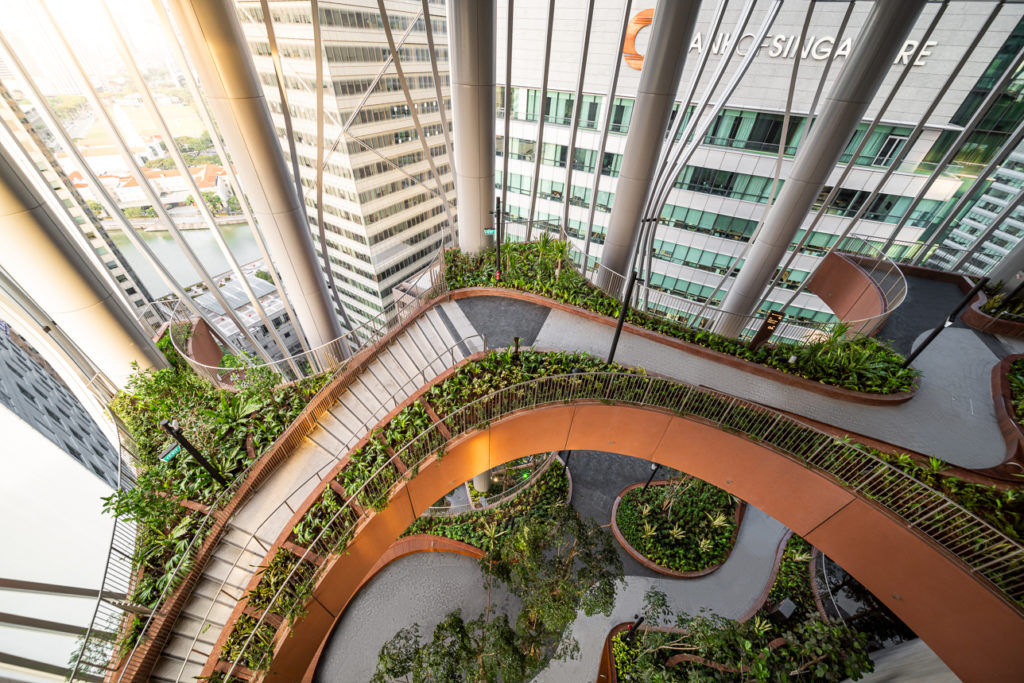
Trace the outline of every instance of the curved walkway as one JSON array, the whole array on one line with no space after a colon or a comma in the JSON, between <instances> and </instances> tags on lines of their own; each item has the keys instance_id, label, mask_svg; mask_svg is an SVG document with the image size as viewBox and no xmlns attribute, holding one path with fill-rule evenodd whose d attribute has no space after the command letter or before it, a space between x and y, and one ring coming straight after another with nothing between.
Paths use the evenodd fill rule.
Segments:
<instances>
[{"instance_id":1,"label":"curved walkway","mask_svg":"<svg viewBox=\"0 0 1024 683\"><path fill-rule=\"evenodd\" d=\"M407 395L452 364L448 360L429 362L432 349L457 347L456 360L476 350L459 341L478 333L487 336L489 347L507 346L518 335L522 343L549 349L580 350L604 356L614 328L540 305L493 296L440 303L429 310L378 355L330 412L310 438L236 515L213 560L209 563L154 672L154 681L189 680L199 670L233 608L264 558L265 551L315 484L377 420ZM947 330L918 364L927 373L919 395L903 406L870 407L834 400L718 364L625 332L617 360L691 383L701 384L969 467L992 466L1000 461L1005 448L991 413L991 394L983 401L976 395L980 382L985 384L995 356L952 334L962 330ZM956 401L959 390L967 391L966 401ZM942 357L943 343L952 359ZM631 581L628 592L641 584ZM588 628L586 619L576 627Z\"/></svg>"},{"instance_id":2,"label":"curved walkway","mask_svg":"<svg viewBox=\"0 0 1024 683\"><path fill-rule=\"evenodd\" d=\"M457 306L450 302L439 304L421 313L375 355L353 379L334 405L317 419L317 425L305 440L250 498L243 502L231 519L225 533L197 583L153 669L150 679L162 683L193 680L201 671L237 602L242 598L265 558L266 552L310 492L340 459L379 421L406 398L466 356L482 349L482 341Z\"/></svg>"},{"instance_id":3,"label":"curved walkway","mask_svg":"<svg viewBox=\"0 0 1024 683\"><path fill-rule=\"evenodd\" d=\"M905 404L886 406L860 405L819 395L671 348L624 330L619 343L616 361L783 410L969 468L985 468L1001 464L1007 449L994 415L990 382L991 367L999 360L973 330L952 328L945 330L913 364L924 372L917 395ZM535 334L524 334L522 343L542 349L582 351L606 358L615 328L541 305L497 296L482 296L456 301L476 330L487 335L491 347L500 347L519 318L526 333L534 331L539 308L548 312ZM502 329L496 329L495 321L501 321Z\"/></svg>"},{"instance_id":4,"label":"curved walkway","mask_svg":"<svg viewBox=\"0 0 1024 683\"><path fill-rule=\"evenodd\" d=\"M421 637L428 640L435 625L451 610L462 607L464 618L472 619L482 612L487 601L482 576L475 559L443 553L419 553L396 560L374 577L348 606L327 641L316 674L315 681L369 680L375 668L380 647L400 628L419 622ZM578 614L571 631L581 647L577 659L554 662L536 678L540 681L595 681L605 638L612 625L631 620L642 604L644 594L652 585L667 594L671 608L694 614L705 608L730 618L744 617L759 605L772 574L777 554L789 531L784 526L756 508L748 507L732 554L718 571L697 579L675 579L657 575L638 564L619 548L627 583L619 589L611 616ZM616 494L629 484L645 480L650 470L648 461L610 453L578 451L571 456L569 466L573 480L573 505L585 516L607 525ZM518 602L504 591L493 591L491 600L513 617L518 611Z\"/></svg>"}]
</instances>

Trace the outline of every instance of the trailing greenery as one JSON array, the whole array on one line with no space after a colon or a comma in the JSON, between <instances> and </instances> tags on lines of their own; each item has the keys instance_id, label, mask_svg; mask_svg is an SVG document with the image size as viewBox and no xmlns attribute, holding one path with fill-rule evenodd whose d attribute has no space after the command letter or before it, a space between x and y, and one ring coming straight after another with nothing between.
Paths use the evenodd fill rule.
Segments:
<instances>
[{"instance_id":1,"label":"trailing greenery","mask_svg":"<svg viewBox=\"0 0 1024 683\"><path fill-rule=\"evenodd\" d=\"M445 417L466 405L498 390L545 376L569 374L575 372L610 372L644 374L642 369L629 368L615 363L609 364L589 354L576 352L538 352L531 350L522 350L517 356L512 349L494 352L478 360L467 363L445 381L429 390L425 396L440 417Z\"/></svg>"},{"instance_id":2,"label":"trailing greenery","mask_svg":"<svg viewBox=\"0 0 1024 683\"><path fill-rule=\"evenodd\" d=\"M535 518L556 505L565 505L568 497L568 478L563 464L556 460L548 468L533 484L510 500L495 507L480 511L473 511L451 516L420 516L402 535L428 534L441 536L472 545L486 552L490 552L495 538L500 538L521 528L533 524Z\"/></svg>"},{"instance_id":3,"label":"trailing greenery","mask_svg":"<svg viewBox=\"0 0 1024 683\"><path fill-rule=\"evenodd\" d=\"M1012 538L1024 541L1024 493L1019 486L1003 488L967 481L949 473L953 468L950 464L937 458L929 458L926 465L920 463L906 453L889 454L866 446L860 447L926 485L948 496L969 511ZM860 491L865 495L872 498L889 481L888 477L882 477ZM938 522L953 514L940 512L930 518Z\"/></svg>"},{"instance_id":4,"label":"trailing greenery","mask_svg":"<svg viewBox=\"0 0 1024 683\"><path fill-rule=\"evenodd\" d=\"M609 365L587 354L562 352L546 353L524 350L517 355L510 349L490 353L484 357L461 366L453 375L429 390L424 397L442 419L468 404L501 389L544 376L567 374L577 370L586 372L605 371L632 373L639 372L616 364ZM375 430L366 444L351 454L349 463L338 477L348 496L355 495L360 505L379 509L386 505L387 490L398 477L397 469L385 466L390 459L387 446L398 453L406 467L413 468L426 456L442 447L444 439L438 430L428 430L432 423L423 401L416 401L399 413L386 425ZM378 470L381 478L370 485L365 485Z\"/></svg>"},{"instance_id":5,"label":"trailing greenery","mask_svg":"<svg viewBox=\"0 0 1024 683\"><path fill-rule=\"evenodd\" d=\"M1010 366L1008 373L1008 378L1011 395L1011 400L1014 412L1013 416L1019 425L1024 426L1024 359L1020 359L1013 362Z\"/></svg>"},{"instance_id":6,"label":"trailing greenery","mask_svg":"<svg viewBox=\"0 0 1024 683\"><path fill-rule=\"evenodd\" d=\"M680 572L702 571L723 563L732 548L736 526L735 517L739 502L728 493L694 477L683 476L666 485L651 485L645 490L639 487L629 490L619 503L615 522L627 543L649 560L663 567Z\"/></svg>"},{"instance_id":7,"label":"trailing greenery","mask_svg":"<svg viewBox=\"0 0 1024 683\"><path fill-rule=\"evenodd\" d=\"M612 649L617 675L621 681L658 681L666 683L700 681L791 681L795 679L823 681L857 680L874 669L867 652L865 636L842 624L823 621L817 615L779 625L759 613L744 623L710 614L696 616L680 613L673 617L663 593L651 588L645 597L643 612L648 625L668 625L676 630L670 631L641 627L631 642L624 631L612 638ZM670 665L669 661L678 654L684 657Z\"/></svg>"},{"instance_id":8,"label":"trailing greenery","mask_svg":"<svg viewBox=\"0 0 1024 683\"><path fill-rule=\"evenodd\" d=\"M787 541L775 580L769 593L767 601L769 605L777 605L788 597L796 606L794 620L802 620L819 613L811 584L810 563L814 548L802 538L794 534Z\"/></svg>"},{"instance_id":9,"label":"trailing greenery","mask_svg":"<svg viewBox=\"0 0 1024 683\"><path fill-rule=\"evenodd\" d=\"M874 338L847 339L844 327L838 326L830 337L808 345L780 343L750 350L744 342L631 309L626 317L629 323L717 351L826 384L862 392L888 394L913 390L918 370L900 368L904 357ZM593 286L575 270L567 252L567 245L543 234L538 242L503 245L503 265L501 282L495 280L495 260L493 248L472 256L456 250L445 252L446 280L452 289L482 286L502 287L531 292L610 317L618 317L620 306L615 299Z\"/></svg>"},{"instance_id":10,"label":"trailing greenery","mask_svg":"<svg viewBox=\"0 0 1024 683\"><path fill-rule=\"evenodd\" d=\"M232 632L221 651L221 658L226 661L234 662L253 670L265 670L273 659L273 640L276 634L276 628L265 621L257 627L258 619L242 613L234 624ZM256 634L246 646L246 642L255 630Z\"/></svg>"},{"instance_id":11,"label":"trailing greenery","mask_svg":"<svg viewBox=\"0 0 1024 683\"><path fill-rule=\"evenodd\" d=\"M432 640L421 643L418 623L402 629L381 648L374 681L404 680L469 681L485 680L510 682L529 680L551 660L575 657L579 649L569 630L578 613L611 615L617 585L622 581L622 566L608 533L593 522L583 520L573 507L554 499L545 507L534 510L529 519L499 530L497 523L488 526L487 552L480 562L488 594L495 579L523 603L515 623L489 609L467 623L458 609L448 615L434 631Z\"/></svg>"},{"instance_id":12,"label":"trailing greenery","mask_svg":"<svg viewBox=\"0 0 1024 683\"><path fill-rule=\"evenodd\" d=\"M309 379L284 388L272 388L281 378L253 372L236 393L216 389L189 369L165 336L157 344L171 363L171 368L135 372L110 406L123 423L134 444L137 466L136 486L117 490L104 500L104 510L122 519L135 522L139 529L133 561L136 576L129 602L154 609L162 593L182 579L207 528L203 526L204 513L181 506L180 501L189 501L212 506L222 490L207 471L182 450L169 462L163 462L159 455L175 442L158 426L162 419L177 420L186 438L230 481L252 463L246 444L251 439L253 454L258 458L299 414L307 402L329 378L325 376ZM120 645L123 652L131 649L140 634L142 623L138 623L127 629ZM183 330L175 329L172 333L184 335Z\"/></svg>"}]
</instances>

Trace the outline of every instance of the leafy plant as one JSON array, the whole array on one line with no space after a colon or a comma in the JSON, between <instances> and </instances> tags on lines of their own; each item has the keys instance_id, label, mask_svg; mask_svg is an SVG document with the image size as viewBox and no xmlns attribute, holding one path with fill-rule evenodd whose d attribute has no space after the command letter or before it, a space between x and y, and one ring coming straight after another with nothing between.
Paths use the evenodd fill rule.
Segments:
<instances>
[{"instance_id":1,"label":"leafy plant","mask_svg":"<svg viewBox=\"0 0 1024 683\"><path fill-rule=\"evenodd\" d=\"M632 489L620 500L616 515L616 523L625 540L636 550L655 563L672 570L684 572L700 571L722 563L732 548L737 500L726 492L696 478L681 477L668 485L650 485L646 491L639 487Z\"/></svg>"},{"instance_id":2,"label":"leafy plant","mask_svg":"<svg viewBox=\"0 0 1024 683\"><path fill-rule=\"evenodd\" d=\"M661 681L667 683L700 680L784 681L794 679L829 681L856 680L874 668L868 655L865 636L843 624L823 621L815 615L777 627L761 614L743 623L710 614L694 616L683 613L672 615L664 595L652 588L645 597L644 613L651 627L640 628L631 640L625 639L625 631L612 638L613 659L619 679L625 681ZM670 666L668 660L681 653L681 661ZM666 630L661 624L673 627Z\"/></svg>"},{"instance_id":3,"label":"leafy plant","mask_svg":"<svg viewBox=\"0 0 1024 683\"><path fill-rule=\"evenodd\" d=\"M901 367L904 357L874 338L849 339L845 326L837 326L829 337L807 345L784 343L763 346L752 352L743 341L722 336L681 322L631 309L627 314L627 321L632 324L785 372L828 384L862 392L887 394L913 390L918 371ZM454 250L445 253L445 273L450 288L494 286L530 292L609 317L618 316L620 308L619 301L593 286L572 267L560 267L568 261L567 245L543 234L538 242L503 245L503 269L501 282L493 280L494 262L493 248L473 255Z\"/></svg>"}]
</instances>

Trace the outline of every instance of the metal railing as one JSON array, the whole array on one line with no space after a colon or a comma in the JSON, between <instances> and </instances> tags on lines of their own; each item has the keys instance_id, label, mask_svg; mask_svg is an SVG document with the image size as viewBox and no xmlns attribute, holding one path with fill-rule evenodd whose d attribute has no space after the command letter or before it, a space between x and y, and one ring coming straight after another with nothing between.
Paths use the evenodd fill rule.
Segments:
<instances>
[{"instance_id":1,"label":"metal railing","mask_svg":"<svg viewBox=\"0 0 1024 683\"><path fill-rule=\"evenodd\" d=\"M133 560L136 549L137 524L115 517L115 525L100 595L97 600L94 616L69 680L84 680L91 675L116 676L116 680L128 679L141 667L134 657L140 645L152 635L150 631L156 619L170 616L162 610L168 598L179 586L182 578L192 567L198 551L212 528L221 521L218 513L232 498L262 459L258 457L242 471L221 491L200 520L179 562L170 573L163 578L164 586L153 607L131 604L130 599L139 576ZM297 433L303 434L310 429L318 409L320 414L338 398L329 383L311 399L303 413L286 430L273 445L277 452L289 452L302 437L294 438ZM115 418L119 428L120 449L122 453L119 470L119 489L135 488L138 463L133 441ZM121 657L114 651L123 644L133 626L133 617L144 619L130 650ZM103 596L111 592L123 594L127 597L121 606L110 601ZM107 637L109 633L119 634L115 641Z\"/></svg>"},{"instance_id":2,"label":"metal railing","mask_svg":"<svg viewBox=\"0 0 1024 683\"><path fill-rule=\"evenodd\" d=\"M859 296L880 296L884 299L883 313L871 317L828 322L812 322L787 316L782 318L768 341L775 343L811 344L829 338L842 326L846 337L870 335L880 328L892 313L907 297L907 281L899 267L880 250L873 239L860 236L848 236L839 242L834 250L850 259L869 276L874 284L863 288ZM682 327L715 331L724 318L722 311L712 304L690 299L650 286L638 280L635 285L631 306L639 311L667 319ZM565 242L569 259L579 273L594 285L621 303L627 277L606 267L591 255L583 267L584 255L567 236L558 223L537 220L533 222L531 239L537 239L542 234L548 234ZM766 314L736 316L745 320L739 339L748 341L764 324ZM524 242L527 232L526 224L517 222L507 222L505 239L511 242Z\"/></svg>"},{"instance_id":3,"label":"metal railing","mask_svg":"<svg viewBox=\"0 0 1024 683\"><path fill-rule=\"evenodd\" d=\"M363 510L385 508L395 487L418 472L424 463L450 440L441 429L442 422L452 440L518 411L583 401L609 402L650 407L745 435L828 477L896 517L910 529L965 566L971 574L985 582L1019 611L1024 607L1024 547L948 497L860 447L842 440L782 413L728 395L671 380L638 374L598 372L543 377L503 388L454 410L402 446L352 493L293 564L291 570L263 608L249 611L255 624L225 674L231 676L239 664L251 669L264 669L273 653L248 654L255 638L266 647L273 647L277 619L299 615L328 562L312 563L313 557L326 558L342 550L355 534Z\"/></svg>"},{"instance_id":4,"label":"metal railing","mask_svg":"<svg viewBox=\"0 0 1024 683\"><path fill-rule=\"evenodd\" d=\"M380 402L379 406L357 427L350 429L355 438L367 433L390 411L389 403L396 406L418 387L430 383L436 376L427 377L425 373L438 360L450 358L445 367L453 367L457 361L456 350L465 347L474 351L482 351L487 349L486 337L481 334L474 334L457 340L440 350L427 362L421 372L414 374L394 392ZM293 487L289 493L281 497L280 501L253 529L244 540L234 543L240 548L230 566L220 581L214 594L221 595L229 580L252 543L263 549L259 538L266 525L286 509L291 512L289 501L294 494L307 489L315 481L321 481L325 475L324 471L333 467L347 452L333 453L334 459L312 472L304 479ZM217 604L212 600L186 652L192 652L197 646L199 637L211 626L224 626L211 620L211 615ZM188 662L187 656L178 671L175 680L181 680ZM279 529L265 530L271 535L279 534Z\"/></svg>"},{"instance_id":5,"label":"metal railing","mask_svg":"<svg viewBox=\"0 0 1024 683\"><path fill-rule=\"evenodd\" d=\"M412 278L430 283L418 296L395 301L377 315L339 337L307 351L268 363L262 362L248 352L234 357L236 364L210 365L194 359L171 333L170 338L176 350L195 373L211 382L215 387L231 390L250 372L269 371L278 375L284 383L308 376L337 370L352 356L366 346L379 340L404 323L421 302L438 296L447 290L444 279L443 262L440 257ZM196 321L182 303L178 301L171 314L171 328L181 324L189 329Z\"/></svg>"},{"instance_id":6,"label":"metal railing","mask_svg":"<svg viewBox=\"0 0 1024 683\"><path fill-rule=\"evenodd\" d=\"M102 681L107 676L117 643L108 634L121 634L124 626L125 606L109 598L110 595L122 595L126 604L135 586L136 580L133 562L137 525L133 522L115 517L105 566L92 616L88 627L80 640L79 649L70 670L69 680ZM117 489L130 489L136 486L137 466L135 443L124 430L120 422L112 416L118 436L118 460Z\"/></svg>"},{"instance_id":7,"label":"metal railing","mask_svg":"<svg viewBox=\"0 0 1024 683\"><path fill-rule=\"evenodd\" d=\"M138 577L133 561L136 545L137 528L134 523L116 518L100 595L70 675L71 680L84 680L117 672L117 681L129 676L143 665L135 656L140 645L151 633L155 620L168 617L163 608L168 598L179 586L184 575L188 575L199 550L212 528L224 525L218 514L234 497L258 464L266 464L266 458L257 458L233 479L218 495L201 519L180 561L163 580L164 587L153 608L131 604L129 599ZM331 369L338 370L360 350L378 341L420 313L419 305L446 291L439 259L417 276L427 286L416 296L408 297L356 330L347 355L335 363ZM318 416L337 400L340 391L329 383L311 399L303 412L271 447L277 460L283 459L315 424ZM120 442L118 489L134 488L138 469L133 440L115 418ZM172 343L193 370L220 388L234 387L222 379L224 371L237 373L241 369L206 366L187 356L170 333ZM115 651L129 635L129 628L139 631L127 655L120 656ZM114 593L126 595L126 600L119 604L103 597ZM171 330L176 322L173 315L181 309L176 307L171 316ZM135 626L134 617L144 619L140 627ZM334 358L325 354L316 359ZM114 640L108 636L112 633L118 634ZM250 366L268 368L267 364ZM361 343L354 347L357 338Z\"/></svg>"}]
</instances>

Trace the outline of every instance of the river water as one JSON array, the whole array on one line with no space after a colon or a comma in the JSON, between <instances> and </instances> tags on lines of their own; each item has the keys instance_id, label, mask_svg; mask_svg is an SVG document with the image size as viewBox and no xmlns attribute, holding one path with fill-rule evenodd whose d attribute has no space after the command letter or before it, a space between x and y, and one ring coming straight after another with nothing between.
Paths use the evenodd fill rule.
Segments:
<instances>
[{"instance_id":1,"label":"river water","mask_svg":"<svg viewBox=\"0 0 1024 683\"><path fill-rule=\"evenodd\" d=\"M181 286L187 286L199 281L200 277L188 262L184 254L167 231L139 232L140 236ZM170 290L144 256L134 247L120 230L112 229L109 233L154 299L169 294ZM222 273L230 269L227 261L208 230L189 230L182 233L200 261L211 275ZM254 237L245 223L219 226L232 253L241 265L262 258Z\"/></svg>"}]
</instances>

